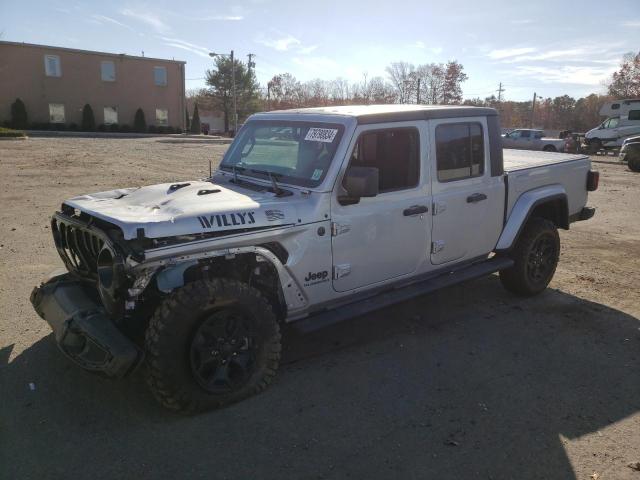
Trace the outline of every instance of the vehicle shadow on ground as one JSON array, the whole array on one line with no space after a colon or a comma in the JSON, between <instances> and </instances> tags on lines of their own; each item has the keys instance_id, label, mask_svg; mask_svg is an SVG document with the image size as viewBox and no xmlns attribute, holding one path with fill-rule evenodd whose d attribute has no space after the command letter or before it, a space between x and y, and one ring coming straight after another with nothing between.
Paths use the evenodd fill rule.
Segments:
<instances>
[{"instance_id":1,"label":"vehicle shadow on ground","mask_svg":"<svg viewBox=\"0 0 640 480\"><path fill-rule=\"evenodd\" d=\"M307 336L286 329L283 366L275 384L263 394L226 409L192 417L180 417L158 408L137 374L128 381L112 381L87 374L69 363L56 349L49 335L7 363L9 351L0 352L1 421L0 477L66 477L71 470L99 478L115 476L169 478L194 475L222 478L559 478L577 478L566 452L565 441L595 433L640 410L640 320L628 314L551 289L534 299L520 299L502 291L495 276L423 297ZM614 459L603 452L593 452L593 470L608 467Z\"/></svg>"}]
</instances>

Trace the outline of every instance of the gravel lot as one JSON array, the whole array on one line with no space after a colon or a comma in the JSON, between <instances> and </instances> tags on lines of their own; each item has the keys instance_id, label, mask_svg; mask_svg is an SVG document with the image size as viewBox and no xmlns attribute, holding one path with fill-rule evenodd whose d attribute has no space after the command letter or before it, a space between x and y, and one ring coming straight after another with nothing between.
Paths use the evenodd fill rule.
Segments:
<instances>
[{"instance_id":1,"label":"gravel lot","mask_svg":"<svg viewBox=\"0 0 640 480\"><path fill-rule=\"evenodd\" d=\"M598 208L595 218L561 233L563 245L560 266L550 288L537 298L523 300L507 294L494 276L449 289L303 338L287 331L284 363L277 381L266 393L229 408L190 418L178 417L157 406L138 374L124 381L110 381L81 371L56 351L49 327L33 312L28 298L33 286L61 263L54 248L47 222L63 199L82 193L204 176L211 158L217 164L226 145L161 143L156 139L36 139L0 142L0 302L0 478L198 478L323 478L640 479L640 472L631 468L640 458L640 177L608 159L594 157L601 174L601 188L590 196L590 204Z\"/></svg>"}]
</instances>

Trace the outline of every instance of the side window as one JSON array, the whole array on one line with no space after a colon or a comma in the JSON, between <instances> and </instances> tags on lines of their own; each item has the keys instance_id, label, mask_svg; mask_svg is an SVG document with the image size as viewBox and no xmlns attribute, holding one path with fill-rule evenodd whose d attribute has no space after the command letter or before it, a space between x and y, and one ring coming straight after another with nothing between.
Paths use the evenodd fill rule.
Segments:
<instances>
[{"instance_id":1,"label":"side window","mask_svg":"<svg viewBox=\"0 0 640 480\"><path fill-rule=\"evenodd\" d=\"M154 68L154 82L156 86L166 86L167 84L167 72L166 67L161 66L157 66L155 67Z\"/></svg>"},{"instance_id":2,"label":"side window","mask_svg":"<svg viewBox=\"0 0 640 480\"><path fill-rule=\"evenodd\" d=\"M526 130L522 130L520 134L520 138L530 138L531 132L532 131Z\"/></svg>"},{"instance_id":3,"label":"side window","mask_svg":"<svg viewBox=\"0 0 640 480\"><path fill-rule=\"evenodd\" d=\"M105 106L103 111L104 119L104 125L118 124L118 112L117 107L109 106Z\"/></svg>"},{"instance_id":4,"label":"side window","mask_svg":"<svg viewBox=\"0 0 640 480\"><path fill-rule=\"evenodd\" d=\"M157 108L156 111L156 125L159 126L168 126L168 110L166 109L161 109Z\"/></svg>"},{"instance_id":5,"label":"side window","mask_svg":"<svg viewBox=\"0 0 640 480\"><path fill-rule=\"evenodd\" d=\"M640 120L640 110L630 110L628 116L628 120Z\"/></svg>"},{"instance_id":6,"label":"side window","mask_svg":"<svg viewBox=\"0 0 640 480\"><path fill-rule=\"evenodd\" d=\"M534 138L537 139L541 139L543 136L543 132L535 132L534 134Z\"/></svg>"},{"instance_id":7,"label":"side window","mask_svg":"<svg viewBox=\"0 0 640 480\"><path fill-rule=\"evenodd\" d=\"M101 61L101 77L102 81L112 82L116 80L115 65L113 61Z\"/></svg>"},{"instance_id":8,"label":"side window","mask_svg":"<svg viewBox=\"0 0 640 480\"><path fill-rule=\"evenodd\" d=\"M484 144L482 126L477 123L457 123L453 124L441 124L436 127L436 149L437 177L440 182L445 182L480 176L484 174Z\"/></svg>"},{"instance_id":9,"label":"side window","mask_svg":"<svg viewBox=\"0 0 640 480\"><path fill-rule=\"evenodd\" d=\"M61 72L60 57L57 55L45 55L44 58L45 66L45 70L46 76L53 77L61 77Z\"/></svg>"},{"instance_id":10,"label":"side window","mask_svg":"<svg viewBox=\"0 0 640 480\"><path fill-rule=\"evenodd\" d=\"M65 111L64 104L57 104L49 103L49 123L65 123Z\"/></svg>"},{"instance_id":11,"label":"side window","mask_svg":"<svg viewBox=\"0 0 640 480\"><path fill-rule=\"evenodd\" d=\"M373 167L379 170L379 193L412 188L418 185L420 168L419 141L418 131L414 128L400 128L367 132L362 133L358 140L350 161L350 165L364 167Z\"/></svg>"},{"instance_id":12,"label":"side window","mask_svg":"<svg viewBox=\"0 0 640 480\"><path fill-rule=\"evenodd\" d=\"M604 126L605 129L616 128L618 125L619 121L619 117L612 117L605 121Z\"/></svg>"}]
</instances>

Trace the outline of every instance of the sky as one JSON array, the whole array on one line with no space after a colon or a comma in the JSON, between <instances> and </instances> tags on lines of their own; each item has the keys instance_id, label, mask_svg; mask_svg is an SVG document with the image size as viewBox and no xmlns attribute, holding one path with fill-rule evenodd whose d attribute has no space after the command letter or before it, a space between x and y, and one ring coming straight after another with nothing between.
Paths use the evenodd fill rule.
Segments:
<instances>
[{"instance_id":1,"label":"sky","mask_svg":"<svg viewBox=\"0 0 640 480\"><path fill-rule=\"evenodd\" d=\"M356 83L375 76L386 77L385 67L396 60L418 64L456 60L462 64L469 78L463 85L464 98L485 97L496 94L501 81L507 100L528 100L536 93L544 98L567 94L577 98L592 93L606 93L604 83L617 68L624 53L640 50L640 0L556 1L539 0L528 2L479 0L434 1L429 0L388 2L369 0L307 2L255 0L218 2L214 1L112 0L105 1L37 0L20 2L0 0L0 40L50 45L161 58L170 58L186 61L187 89L204 87L204 71L213 66L208 52L228 53L233 49L237 57L246 62L248 53L253 53L257 77L262 86L275 74L289 72L300 80L344 78Z\"/></svg>"}]
</instances>

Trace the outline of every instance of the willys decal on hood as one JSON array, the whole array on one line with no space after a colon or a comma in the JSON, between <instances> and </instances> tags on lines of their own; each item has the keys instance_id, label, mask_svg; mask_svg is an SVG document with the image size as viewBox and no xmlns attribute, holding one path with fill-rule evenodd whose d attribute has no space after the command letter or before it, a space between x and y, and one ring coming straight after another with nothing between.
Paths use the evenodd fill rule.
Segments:
<instances>
[{"instance_id":1,"label":"willys decal on hood","mask_svg":"<svg viewBox=\"0 0 640 480\"><path fill-rule=\"evenodd\" d=\"M196 233L276 226L297 223L303 203L309 202L295 190L291 196L279 197L270 191L255 192L239 185L229 184L222 185L204 181L189 181L182 183L152 185L139 188L122 189L79 196L65 201L68 206L114 224L121 228L125 239L136 238L139 229L143 229L146 237L155 238Z\"/></svg>"}]
</instances>

